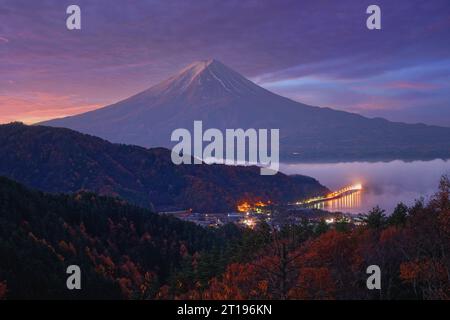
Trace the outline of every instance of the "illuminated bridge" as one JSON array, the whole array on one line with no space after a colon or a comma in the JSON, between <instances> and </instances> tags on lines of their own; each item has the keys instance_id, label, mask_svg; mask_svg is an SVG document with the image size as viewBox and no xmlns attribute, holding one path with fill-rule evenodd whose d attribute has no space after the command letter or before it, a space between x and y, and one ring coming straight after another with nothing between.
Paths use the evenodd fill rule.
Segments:
<instances>
[{"instance_id":1,"label":"illuminated bridge","mask_svg":"<svg viewBox=\"0 0 450 320\"><path fill-rule=\"evenodd\" d=\"M339 190L333 192L324 196L315 197L311 198L301 201L295 203L295 205L302 206L310 206L315 204L332 200L340 198L361 190L362 190L362 185L358 183L353 185L347 186Z\"/></svg>"}]
</instances>

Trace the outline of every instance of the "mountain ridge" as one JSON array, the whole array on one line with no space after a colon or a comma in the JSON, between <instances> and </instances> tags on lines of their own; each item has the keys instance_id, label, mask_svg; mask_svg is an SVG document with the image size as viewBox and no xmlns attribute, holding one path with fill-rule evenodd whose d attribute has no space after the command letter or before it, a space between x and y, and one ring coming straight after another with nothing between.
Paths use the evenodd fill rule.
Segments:
<instances>
[{"instance_id":1,"label":"mountain ridge","mask_svg":"<svg viewBox=\"0 0 450 320\"><path fill-rule=\"evenodd\" d=\"M313 178L302 176L289 176L279 173L273 176L261 176L257 166L241 167L218 165L176 165L171 162L171 151L163 148L148 149L137 146L114 144L100 138L77 132L69 129L40 126L28 126L18 123L12 123L0 126L0 174L33 188L47 192L58 193L76 192L80 190L92 191L101 195L118 196L134 204L145 207L155 206L158 211L184 210L191 209L202 212L227 212L234 211L238 202L250 200L292 201L304 197L329 191Z\"/></svg>"}]
</instances>

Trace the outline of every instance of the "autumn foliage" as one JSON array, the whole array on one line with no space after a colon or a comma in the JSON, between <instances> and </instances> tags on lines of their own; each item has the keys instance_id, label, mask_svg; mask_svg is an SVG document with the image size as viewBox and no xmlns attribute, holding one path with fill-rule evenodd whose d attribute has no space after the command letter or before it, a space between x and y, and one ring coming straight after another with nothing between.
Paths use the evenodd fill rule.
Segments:
<instances>
[{"instance_id":1,"label":"autumn foliage","mask_svg":"<svg viewBox=\"0 0 450 320\"><path fill-rule=\"evenodd\" d=\"M287 237L280 237L281 232L273 230L271 243L266 246L248 262L231 264L221 276L212 278L207 287L202 290L196 289L181 297L201 299L407 299L450 299L450 231L450 219L449 180L444 177L441 182L439 191L428 204L418 202L410 208L400 204L389 218L378 208L361 218L366 224L343 231L333 229L298 244ZM382 269L382 289L373 291L367 289L366 284L367 276L366 267L376 264Z\"/></svg>"},{"instance_id":2,"label":"autumn foliage","mask_svg":"<svg viewBox=\"0 0 450 320\"><path fill-rule=\"evenodd\" d=\"M305 220L298 225L275 229L261 223L254 231L230 225L214 230L209 230L172 218L155 215L147 210L128 205L116 199L100 197L92 193L52 196L30 191L11 181L0 181L0 280L0 298L62 298L163 299L370 299L450 299L450 183L444 176L437 193L428 203L418 202L410 208L401 204L388 216L379 207L360 217L361 224L339 223L327 228L324 224ZM85 281L93 285L79 293L71 293L64 289L65 268L69 264L79 264L84 271ZM381 268L381 290L368 290L366 268L375 264Z\"/></svg>"},{"instance_id":3,"label":"autumn foliage","mask_svg":"<svg viewBox=\"0 0 450 320\"><path fill-rule=\"evenodd\" d=\"M50 299L73 298L87 299L98 298L123 299L149 299L154 298L160 287L169 281L173 272L179 268L185 256L216 248L221 249L225 243L224 237L220 234L168 216L161 216L144 209L130 205L118 199L98 196L92 193L83 192L72 195L49 195L30 190L10 180L0 178L0 280L0 296L4 298L8 284L7 298L20 299L46 298ZM66 290L66 267L73 264L78 265L82 271L83 290L77 292Z\"/></svg>"}]
</instances>

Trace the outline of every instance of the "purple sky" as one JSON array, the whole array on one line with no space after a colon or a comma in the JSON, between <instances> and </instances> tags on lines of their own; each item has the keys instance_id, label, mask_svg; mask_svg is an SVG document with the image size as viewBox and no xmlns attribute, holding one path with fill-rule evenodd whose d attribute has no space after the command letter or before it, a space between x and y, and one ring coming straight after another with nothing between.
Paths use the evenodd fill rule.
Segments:
<instances>
[{"instance_id":1,"label":"purple sky","mask_svg":"<svg viewBox=\"0 0 450 320\"><path fill-rule=\"evenodd\" d=\"M0 123L15 120L32 122L81 112L112 103L145 89L166 78L193 61L216 58L261 85L275 92L305 103L409 122L422 122L450 126L450 0L444 0L367 0L250 0L186 0L172 1L130 0L126 1L98 0L93 1L65 0L44 1L0 0ZM68 31L65 26L66 6L77 3L82 9L82 31ZM382 30L369 31L366 27L366 7L371 4L378 4L382 10Z\"/></svg>"}]
</instances>

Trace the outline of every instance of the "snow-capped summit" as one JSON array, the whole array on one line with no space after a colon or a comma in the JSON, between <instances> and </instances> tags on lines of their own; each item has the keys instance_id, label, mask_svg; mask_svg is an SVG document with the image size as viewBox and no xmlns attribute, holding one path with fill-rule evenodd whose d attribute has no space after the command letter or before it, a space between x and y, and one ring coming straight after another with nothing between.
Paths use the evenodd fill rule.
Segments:
<instances>
[{"instance_id":1,"label":"snow-capped summit","mask_svg":"<svg viewBox=\"0 0 450 320\"><path fill-rule=\"evenodd\" d=\"M177 95L183 94L185 98L209 98L213 97L242 96L260 94L265 90L250 81L238 73L218 61L213 59L209 59L192 63L183 69L177 74L171 77L146 91L149 94L170 94L174 93Z\"/></svg>"}]
</instances>

